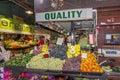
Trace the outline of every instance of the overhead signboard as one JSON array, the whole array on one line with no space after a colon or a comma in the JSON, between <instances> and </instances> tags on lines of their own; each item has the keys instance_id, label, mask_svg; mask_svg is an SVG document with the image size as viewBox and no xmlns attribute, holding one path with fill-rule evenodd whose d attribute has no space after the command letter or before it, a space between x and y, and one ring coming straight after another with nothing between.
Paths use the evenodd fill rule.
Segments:
<instances>
[{"instance_id":1,"label":"overhead signboard","mask_svg":"<svg viewBox=\"0 0 120 80\"><path fill-rule=\"evenodd\" d=\"M15 20L13 21L7 18L0 18L0 32L8 32L12 33L25 34L32 34L33 32L33 26L32 25L28 25L24 23L16 23Z\"/></svg>"},{"instance_id":2,"label":"overhead signboard","mask_svg":"<svg viewBox=\"0 0 120 80\"><path fill-rule=\"evenodd\" d=\"M36 22L52 21L68 21L77 20L81 20L92 19L93 18L92 13L92 8L86 8L84 9L76 9L68 10L54 11L50 12L36 13L35 18L36 16Z\"/></svg>"}]
</instances>

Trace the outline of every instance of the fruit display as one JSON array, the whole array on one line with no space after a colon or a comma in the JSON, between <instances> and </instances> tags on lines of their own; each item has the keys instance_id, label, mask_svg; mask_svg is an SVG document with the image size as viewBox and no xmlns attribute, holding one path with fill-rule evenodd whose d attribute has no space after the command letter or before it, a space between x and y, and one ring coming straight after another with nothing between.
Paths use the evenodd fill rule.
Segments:
<instances>
[{"instance_id":1,"label":"fruit display","mask_svg":"<svg viewBox=\"0 0 120 80\"><path fill-rule=\"evenodd\" d=\"M50 56L55 58L59 58L63 60L64 59L66 59L66 55L67 47L66 45L55 45L57 46L53 46L51 50L49 50L50 54Z\"/></svg>"},{"instance_id":2,"label":"fruit display","mask_svg":"<svg viewBox=\"0 0 120 80\"><path fill-rule=\"evenodd\" d=\"M38 42L32 41L32 40L25 42L18 41L10 40L5 40L4 43L5 47L8 48L22 48L32 46L37 45Z\"/></svg>"},{"instance_id":3,"label":"fruit display","mask_svg":"<svg viewBox=\"0 0 120 80\"><path fill-rule=\"evenodd\" d=\"M27 63L26 67L28 68L37 69L41 69L54 70L62 70L63 65L65 62L65 60L60 60L62 59L52 57L50 58L46 58L45 53L41 53L35 56ZM45 55L45 59L44 57Z\"/></svg>"},{"instance_id":4,"label":"fruit display","mask_svg":"<svg viewBox=\"0 0 120 80\"><path fill-rule=\"evenodd\" d=\"M33 44L33 46L38 44L38 42L37 41L33 41L31 40L27 43L32 46Z\"/></svg>"},{"instance_id":5,"label":"fruit display","mask_svg":"<svg viewBox=\"0 0 120 80\"><path fill-rule=\"evenodd\" d=\"M68 45L67 56L67 58L70 58L80 56L81 52L80 51L80 44L79 46L78 44L74 46Z\"/></svg>"},{"instance_id":6,"label":"fruit display","mask_svg":"<svg viewBox=\"0 0 120 80\"><path fill-rule=\"evenodd\" d=\"M81 60L82 62L80 66L80 70L83 72L98 72L103 73L103 69L100 67L94 54L89 52L84 52L86 51L82 52L82 56L81 54L82 59Z\"/></svg>"},{"instance_id":7,"label":"fruit display","mask_svg":"<svg viewBox=\"0 0 120 80\"><path fill-rule=\"evenodd\" d=\"M112 67L112 70L115 72L120 72L120 67Z\"/></svg>"},{"instance_id":8,"label":"fruit display","mask_svg":"<svg viewBox=\"0 0 120 80\"><path fill-rule=\"evenodd\" d=\"M16 59L12 59L3 63L0 63L0 66L26 66L26 65L28 62L33 56L30 54L24 54L20 56L15 58Z\"/></svg>"},{"instance_id":9,"label":"fruit display","mask_svg":"<svg viewBox=\"0 0 120 80\"><path fill-rule=\"evenodd\" d=\"M79 60L81 60L80 57L80 56L76 57L66 59L65 64L63 66L63 70L66 71L79 71L79 66L81 61Z\"/></svg>"},{"instance_id":10,"label":"fruit display","mask_svg":"<svg viewBox=\"0 0 120 80\"><path fill-rule=\"evenodd\" d=\"M7 42L5 42L5 47L8 48L18 48L25 47L29 47L28 43L25 43L17 41L13 41L9 43Z\"/></svg>"}]
</instances>

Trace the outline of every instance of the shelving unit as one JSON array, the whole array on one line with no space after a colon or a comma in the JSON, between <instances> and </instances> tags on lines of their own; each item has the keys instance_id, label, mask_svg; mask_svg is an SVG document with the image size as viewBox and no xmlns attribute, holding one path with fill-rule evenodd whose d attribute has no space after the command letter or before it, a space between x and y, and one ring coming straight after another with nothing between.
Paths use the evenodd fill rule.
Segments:
<instances>
[{"instance_id":1,"label":"shelving unit","mask_svg":"<svg viewBox=\"0 0 120 80\"><path fill-rule=\"evenodd\" d=\"M96 73L88 72L90 73L86 72L74 71L61 71L47 70L34 69L30 69L23 67L19 66L15 67L17 66L6 66L5 69L9 69L13 71L13 75L14 77L18 77L18 75L22 72L35 73L43 75L48 75L63 76L68 76L83 77L93 79L97 79L102 80L111 79L115 78L113 79L119 80L120 78L120 73L118 72L103 73Z\"/></svg>"}]
</instances>

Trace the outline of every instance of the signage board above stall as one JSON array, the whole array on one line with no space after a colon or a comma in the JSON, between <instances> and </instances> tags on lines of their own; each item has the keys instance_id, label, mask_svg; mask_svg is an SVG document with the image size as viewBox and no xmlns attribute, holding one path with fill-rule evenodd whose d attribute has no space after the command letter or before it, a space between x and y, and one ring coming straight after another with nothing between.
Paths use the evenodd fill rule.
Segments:
<instances>
[{"instance_id":1,"label":"signage board above stall","mask_svg":"<svg viewBox=\"0 0 120 80\"><path fill-rule=\"evenodd\" d=\"M32 25L28 25L24 23L20 23L16 21L16 23L14 19L12 22L12 20L5 18L0 18L0 31L3 32L17 33L24 34L31 34L33 31L33 26Z\"/></svg>"},{"instance_id":2,"label":"signage board above stall","mask_svg":"<svg viewBox=\"0 0 120 80\"><path fill-rule=\"evenodd\" d=\"M83 9L76 9L68 10L54 11L50 12L36 13L35 18L36 16L36 22L52 21L65 21L80 20L84 20L93 19L92 13L92 11L93 13L92 8L87 8Z\"/></svg>"}]
</instances>

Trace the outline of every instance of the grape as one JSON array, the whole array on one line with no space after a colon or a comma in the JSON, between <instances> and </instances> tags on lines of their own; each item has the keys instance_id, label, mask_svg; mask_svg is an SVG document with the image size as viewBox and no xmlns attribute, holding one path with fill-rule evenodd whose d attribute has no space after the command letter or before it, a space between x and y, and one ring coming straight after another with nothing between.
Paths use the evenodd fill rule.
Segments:
<instances>
[{"instance_id":1,"label":"grape","mask_svg":"<svg viewBox=\"0 0 120 80\"><path fill-rule=\"evenodd\" d=\"M58 58L50 57L52 58L42 58L38 57L41 55L37 55L31 59L27 64L26 66L27 68L40 69L54 70L62 70L63 65L65 62L65 60L61 60Z\"/></svg>"},{"instance_id":2,"label":"grape","mask_svg":"<svg viewBox=\"0 0 120 80\"><path fill-rule=\"evenodd\" d=\"M59 58L63 60L64 59L66 59L66 55L67 47L66 45L56 45L55 47L54 45L50 51L50 54L52 57Z\"/></svg>"}]
</instances>

